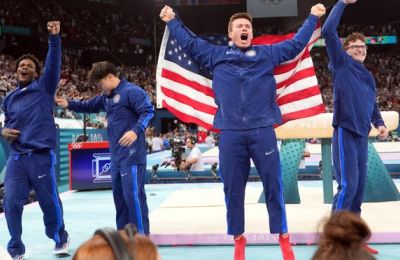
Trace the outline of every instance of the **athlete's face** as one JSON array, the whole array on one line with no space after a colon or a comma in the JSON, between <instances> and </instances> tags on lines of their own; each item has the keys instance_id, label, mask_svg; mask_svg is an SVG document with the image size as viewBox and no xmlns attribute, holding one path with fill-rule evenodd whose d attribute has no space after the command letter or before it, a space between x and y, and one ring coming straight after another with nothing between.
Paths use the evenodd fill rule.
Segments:
<instances>
[{"instance_id":1,"label":"athlete's face","mask_svg":"<svg viewBox=\"0 0 400 260\"><path fill-rule=\"evenodd\" d=\"M36 78L38 77L38 75L36 71L36 66L34 62L30 59L24 59L20 61L17 68L17 78L19 82L23 85L27 85L28 84Z\"/></svg>"},{"instance_id":2,"label":"athlete's face","mask_svg":"<svg viewBox=\"0 0 400 260\"><path fill-rule=\"evenodd\" d=\"M352 58L361 63L363 63L366 58L367 52L367 48L366 44L362 41L358 39L356 41L352 42L351 41L348 47L347 45L346 51Z\"/></svg>"},{"instance_id":3,"label":"athlete's face","mask_svg":"<svg viewBox=\"0 0 400 260\"><path fill-rule=\"evenodd\" d=\"M112 74L108 74L108 75L104 77L99 81L97 85L101 87L101 88L104 92L109 93L115 88L115 84L114 77Z\"/></svg>"},{"instance_id":4,"label":"athlete's face","mask_svg":"<svg viewBox=\"0 0 400 260\"><path fill-rule=\"evenodd\" d=\"M253 36L252 25L250 21L244 18L238 18L232 22L232 27L230 31L229 30L228 35L231 41L239 48L245 48L249 47L253 38Z\"/></svg>"}]
</instances>

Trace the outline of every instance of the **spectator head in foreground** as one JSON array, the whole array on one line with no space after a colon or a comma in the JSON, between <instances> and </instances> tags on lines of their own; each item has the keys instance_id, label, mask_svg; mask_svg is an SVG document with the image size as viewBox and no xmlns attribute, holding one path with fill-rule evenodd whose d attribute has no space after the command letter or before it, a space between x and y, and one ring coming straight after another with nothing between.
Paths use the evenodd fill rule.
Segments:
<instances>
[{"instance_id":1,"label":"spectator head in foreground","mask_svg":"<svg viewBox=\"0 0 400 260\"><path fill-rule=\"evenodd\" d=\"M161 259L156 246L148 237L138 234L135 225L129 224L124 228L126 229L120 231L110 228L105 228L96 230L92 238L91 238L80 246L73 257L73 260L141 260L159 260Z\"/></svg>"},{"instance_id":2,"label":"spectator head in foreground","mask_svg":"<svg viewBox=\"0 0 400 260\"><path fill-rule=\"evenodd\" d=\"M366 241L371 237L371 232L365 221L357 214L347 211L340 211L332 214L328 220L324 223L322 233L321 232L318 248L312 259L315 260L371 260L375 258L366 251L365 247Z\"/></svg>"}]
</instances>

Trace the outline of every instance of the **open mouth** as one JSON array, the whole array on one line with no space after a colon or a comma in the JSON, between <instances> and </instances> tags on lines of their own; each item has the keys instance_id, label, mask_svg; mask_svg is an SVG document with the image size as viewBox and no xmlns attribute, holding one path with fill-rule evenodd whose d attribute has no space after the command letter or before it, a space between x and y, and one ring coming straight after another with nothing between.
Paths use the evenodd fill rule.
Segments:
<instances>
[{"instance_id":1,"label":"open mouth","mask_svg":"<svg viewBox=\"0 0 400 260\"><path fill-rule=\"evenodd\" d=\"M240 40L247 41L248 37L248 34L247 33L242 33L244 34L241 34L240 38L242 39Z\"/></svg>"}]
</instances>

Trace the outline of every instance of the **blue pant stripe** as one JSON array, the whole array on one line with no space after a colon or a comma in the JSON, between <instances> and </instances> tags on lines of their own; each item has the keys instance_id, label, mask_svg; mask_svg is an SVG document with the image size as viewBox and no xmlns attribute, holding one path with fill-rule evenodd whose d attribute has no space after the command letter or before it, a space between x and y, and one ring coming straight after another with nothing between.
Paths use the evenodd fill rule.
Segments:
<instances>
[{"instance_id":1,"label":"blue pant stripe","mask_svg":"<svg viewBox=\"0 0 400 260\"><path fill-rule=\"evenodd\" d=\"M144 234L143 220L142 215L140 201L139 199L138 182L137 165L133 165L132 168L132 172L133 188L133 192L135 208L136 215L137 221L137 226L139 233Z\"/></svg>"},{"instance_id":2,"label":"blue pant stripe","mask_svg":"<svg viewBox=\"0 0 400 260\"><path fill-rule=\"evenodd\" d=\"M347 188L347 184L345 168L344 148L343 143L343 129L339 126L338 132L339 152L340 171L341 179L341 190L339 194L337 203L336 207L336 211L342 209L342 207L346 192Z\"/></svg>"},{"instance_id":3,"label":"blue pant stripe","mask_svg":"<svg viewBox=\"0 0 400 260\"><path fill-rule=\"evenodd\" d=\"M56 157L52 149L50 152L51 160L52 160L50 173L52 180L53 198L56 210L57 228L54 234L53 238L56 243L60 243L59 231L62 225L61 218L62 220L61 213L61 208L59 202L57 191L57 186L55 176L55 172L54 170L56 162Z\"/></svg>"},{"instance_id":4,"label":"blue pant stripe","mask_svg":"<svg viewBox=\"0 0 400 260\"><path fill-rule=\"evenodd\" d=\"M284 197L283 191L284 192L282 176L282 169L280 159L279 161L279 170L278 174L279 178L279 183L280 189L279 202L281 206L282 210L281 223L282 229L282 233L286 233L288 232L287 221L285 206Z\"/></svg>"}]
</instances>

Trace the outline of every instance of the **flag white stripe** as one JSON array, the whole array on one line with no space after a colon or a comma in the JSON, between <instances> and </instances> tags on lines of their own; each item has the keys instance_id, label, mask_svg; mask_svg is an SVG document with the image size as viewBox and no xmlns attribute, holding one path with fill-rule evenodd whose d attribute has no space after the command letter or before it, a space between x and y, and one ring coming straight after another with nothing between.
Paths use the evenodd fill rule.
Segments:
<instances>
[{"instance_id":1,"label":"flag white stripe","mask_svg":"<svg viewBox=\"0 0 400 260\"><path fill-rule=\"evenodd\" d=\"M318 85L318 82L315 76L310 76L297 81L292 84L287 86L287 87L279 89L277 95L278 97L282 97L292 93Z\"/></svg>"},{"instance_id":2,"label":"flag white stripe","mask_svg":"<svg viewBox=\"0 0 400 260\"><path fill-rule=\"evenodd\" d=\"M160 81L160 85L163 87L168 89L192 99L210 106L217 108L214 98L204 94L205 93L196 90L192 88L174 81L165 78L161 78Z\"/></svg>"},{"instance_id":3,"label":"flag white stripe","mask_svg":"<svg viewBox=\"0 0 400 260\"><path fill-rule=\"evenodd\" d=\"M156 73L156 103L157 108L162 108L162 102L164 99L164 95L162 94L160 82L159 82L162 77L161 75L162 75L163 66L160 66L160 61L164 61L165 52L167 44L167 40L169 36L169 31L166 26L166 30L165 28L160 48L160 50L157 64Z\"/></svg>"},{"instance_id":4,"label":"flag white stripe","mask_svg":"<svg viewBox=\"0 0 400 260\"><path fill-rule=\"evenodd\" d=\"M183 113L190 116L198 118L208 124L212 125L213 123L214 115L202 112L198 110L197 110L190 106L186 104L184 104L176 100L172 99L168 97L165 97L164 101L170 106Z\"/></svg>"},{"instance_id":5,"label":"flag white stripe","mask_svg":"<svg viewBox=\"0 0 400 260\"><path fill-rule=\"evenodd\" d=\"M212 89L212 80L210 80L200 75L187 70L176 64L167 60L164 60L164 67L169 69L168 70L178 74L188 79L188 80L193 81L204 86L209 88Z\"/></svg>"},{"instance_id":6,"label":"flag white stripe","mask_svg":"<svg viewBox=\"0 0 400 260\"><path fill-rule=\"evenodd\" d=\"M289 71L285 73L277 75L275 75L275 79L277 84L278 84L288 79L297 72L299 72L299 71L313 67L312 57L308 57L300 62L296 67Z\"/></svg>"},{"instance_id":7,"label":"flag white stripe","mask_svg":"<svg viewBox=\"0 0 400 260\"><path fill-rule=\"evenodd\" d=\"M319 94L314 96L296 101L285 104L280 106L280 108L282 115L307 109L310 108L323 104L321 94L320 96Z\"/></svg>"}]
</instances>

